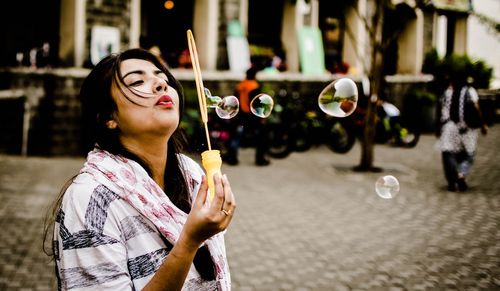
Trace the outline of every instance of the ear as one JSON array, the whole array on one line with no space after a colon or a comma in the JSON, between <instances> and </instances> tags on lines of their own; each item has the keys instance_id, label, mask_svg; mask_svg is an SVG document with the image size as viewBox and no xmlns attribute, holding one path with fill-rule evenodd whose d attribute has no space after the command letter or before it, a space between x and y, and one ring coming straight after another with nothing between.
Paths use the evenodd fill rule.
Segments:
<instances>
[{"instance_id":1,"label":"ear","mask_svg":"<svg viewBox=\"0 0 500 291\"><path fill-rule=\"evenodd\" d=\"M112 120L108 120L106 123L107 128L110 129L116 129L118 125L116 122L117 121Z\"/></svg>"}]
</instances>

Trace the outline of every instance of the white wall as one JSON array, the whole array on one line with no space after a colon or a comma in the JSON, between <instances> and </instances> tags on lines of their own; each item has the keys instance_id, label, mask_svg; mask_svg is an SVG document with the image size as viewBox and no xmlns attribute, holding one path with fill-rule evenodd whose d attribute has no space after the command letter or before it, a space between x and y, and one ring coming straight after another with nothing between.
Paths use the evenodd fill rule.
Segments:
<instances>
[{"instance_id":1,"label":"white wall","mask_svg":"<svg viewBox=\"0 0 500 291\"><path fill-rule=\"evenodd\" d=\"M500 45L500 37L493 32L489 31L487 27L474 16L470 16L468 20L468 27L467 52L470 57L480 59L484 61L494 69L494 81L489 85L493 88L500 88L500 55L499 51ZM500 23L500 0L473 0L473 4L474 10L495 20Z\"/></svg>"}]
</instances>

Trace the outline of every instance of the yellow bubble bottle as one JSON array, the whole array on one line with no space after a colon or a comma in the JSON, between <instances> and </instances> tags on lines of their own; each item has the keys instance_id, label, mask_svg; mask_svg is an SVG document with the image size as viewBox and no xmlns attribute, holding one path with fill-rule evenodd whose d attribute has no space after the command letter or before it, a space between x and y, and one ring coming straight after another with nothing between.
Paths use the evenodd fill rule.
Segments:
<instances>
[{"instance_id":1,"label":"yellow bubble bottle","mask_svg":"<svg viewBox=\"0 0 500 291\"><path fill-rule=\"evenodd\" d=\"M202 164L206 172L208 182L209 190L209 197L210 201L212 201L215 193L213 176L217 173L221 176L221 171L222 161L219 150L209 150L202 152L201 156L202 160Z\"/></svg>"}]
</instances>

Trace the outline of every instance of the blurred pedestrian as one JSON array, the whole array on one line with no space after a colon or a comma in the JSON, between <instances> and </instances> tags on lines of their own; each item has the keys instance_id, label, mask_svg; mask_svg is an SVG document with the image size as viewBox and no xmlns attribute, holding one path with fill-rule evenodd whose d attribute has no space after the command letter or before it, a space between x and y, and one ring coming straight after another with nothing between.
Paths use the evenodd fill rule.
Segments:
<instances>
[{"instance_id":1,"label":"blurred pedestrian","mask_svg":"<svg viewBox=\"0 0 500 291\"><path fill-rule=\"evenodd\" d=\"M191 68L192 66L190 55L188 49L184 49L179 56L178 61L178 68Z\"/></svg>"},{"instance_id":2,"label":"blurred pedestrian","mask_svg":"<svg viewBox=\"0 0 500 291\"><path fill-rule=\"evenodd\" d=\"M237 86L235 90L235 94L238 98L240 103L240 112L231 122L230 138L228 148L228 153L224 159L227 164L236 165L239 163L238 154L242 141L250 139L250 143L255 147L255 164L259 166L265 166L270 164L267 154L268 148L268 134L266 128L266 119L255 116L251 111L251 102L254 97L261 93L261 88L259 83L256 79L257 69L251 66L246 72L246 77Z\"/></svg>"},{"instance_id":3,"label":"blurred pedestrian","mask_svg":"<svg viewBox=\"0 0 500 291\"><path fill-rule=\"evenodd\" d=\"M53 211L54 221L53 251L56 265L59 289L122 290L231 290L231 283L222 231L230 225L235 209L235 200L226 176L214 176L216 193L212 202L207 200L207 181L202 169L196 162L181 153L179 126L184 104L182 88L158 57L144 49L132 49L119 54L110 55L99 62L84 81L80 93L83 117L93 146L82 169L62 190Z\"/></svg>"},{"instance_id":4,"label":"blurred pedestrian","mask_svg":"<svg viewBox=\"0 0 500 291\"><path fill-rule=\"evenodd\" d=\"M470 171L476 152L478 133L478 128L480 128L483 135L487 134L488 128L483 119L479 104L479 98L475 89L462 78L458 77L451 82L442 95L438 104L436 112L437 113L436 122L438 123L436 127L436 134L439 138L439 146L442 153L442 160L444 172L448 184L447 191L456 191L458 186L458 191L465 191L469 188L466 182L466 178Z\"/></svg>"}]
</instances>

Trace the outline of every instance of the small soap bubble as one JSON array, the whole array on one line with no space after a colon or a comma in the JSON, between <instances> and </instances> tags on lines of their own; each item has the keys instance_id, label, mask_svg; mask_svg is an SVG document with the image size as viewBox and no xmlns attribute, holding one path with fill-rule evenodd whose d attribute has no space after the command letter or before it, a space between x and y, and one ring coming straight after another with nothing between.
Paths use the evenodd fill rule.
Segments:
<instances>
[{"instance_id":1,"label":"small soap bubble","mask_svg":"<svg viewBox=\"0 0 500 291\"><path fill-rule=\"evenodd\" d=\"M253 114L261 118L267 118L271 114L274 104L273 98L268 95L263 93L262 93L253 98L253 99L250 104L250 109Z\"/></svg>"},{"instance_id":2,"label":"small soap bubble","mask_svg":"<svg viewBox=\"0 0 500 291\"><path fill-rule=\"evenodd\" d=\"M206 104L207 108L213 108L216 112L219 117L223 119L228 119L232 118L238 114L239 110L239 103L238 99L234 96L227 96L223 98L217 96L213 96L208 88L204 88L204 94L206 98Z\"/></svg>"},{"instance_id":3,"label":"small soap bubble","mask_svg":"<svg viewBox=\"0 0 500 291\"><path fill-rule=\"evenodd\" d=\"M321 110L327 114L336 117L344 117L348 116L353 113L356 108L358 100L358 90L355 82L348 78L342 78L332 82L328 86L323 89L319 96L318 100L318 104Z\"/></svg>"},{"instance_id":4,"label":"small soap bubble","mask_svg":"<svg viewBox=\"0 0 500 291\"><path fill-rule=\"evenodd\" d=\"M400 186L399 182L394 176L390 175L380 177L376 182L375 185L375 190L378 196L385 199L389 199L393 198L398 194L400 190Z\"/></svg>"},{"instance_id":5,"label":"small soap bubble","mask_svg":"<svg viewBox=\"0 0 500 291\"><path fill-rule=\"evenodd\" d=\"M207 108L216 108L218 103L221 102L222 99L218 96L213 96L208 88L204 88L204 92L206 99Z\"/></svg>"},{"instance_id":6,"label":"small soap bubble","mask_svg":"<svg viewBox=\"0 0 500 291\"><path fill-rule=\"evenodd\" d=\"M219 102L215 108L215 110L218 116L223 119L228 119L232 118L238 114L239 110L239 102L236 96L226 96Z\"/></svg>"},{"instance_id":7,"label":"small soap bubble","mask_svg":"<svg viewBox=\"0 0 500 291\"><path fill-rule=\"evenodd\" d=\"M219 103L221 103L222 99L218 96L211 96L206 98L206 102L207 108L217 108Z\"/></svg>"},{"instance_id":8,"label":"small soap bubble","mask_svg":"<svg viewBox=\"0 0 500 291\"><path fill-rule=\"evenodd\" d=\"M206 97L211 97L212 96L211 92L208 88L204 88L204 92Z\"/></svg>"}]
</instances>

